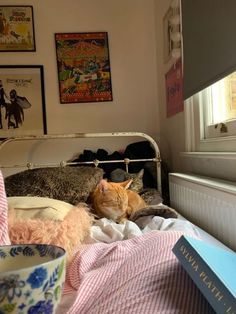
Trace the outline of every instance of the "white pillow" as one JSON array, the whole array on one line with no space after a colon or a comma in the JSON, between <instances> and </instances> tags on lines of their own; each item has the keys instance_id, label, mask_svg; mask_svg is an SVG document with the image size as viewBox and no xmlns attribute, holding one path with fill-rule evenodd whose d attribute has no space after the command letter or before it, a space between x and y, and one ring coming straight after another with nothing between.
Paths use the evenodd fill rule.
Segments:
<instances>
[{"instance_id":1,"label":"white pillow","mask_svg":"<svg viewBox=\"0 0 236 314\"><path fill-rule=\"evenodd\" d=\"M44 197L38 197L18 196L16 197L8 197L7 200L9 209L15 209L15 218L20 219L36 219L38 218L43 219L47 219L63 221L64 218L74 206L70 204L63 201L53 199Z\"/></svg>"}]
</instances>

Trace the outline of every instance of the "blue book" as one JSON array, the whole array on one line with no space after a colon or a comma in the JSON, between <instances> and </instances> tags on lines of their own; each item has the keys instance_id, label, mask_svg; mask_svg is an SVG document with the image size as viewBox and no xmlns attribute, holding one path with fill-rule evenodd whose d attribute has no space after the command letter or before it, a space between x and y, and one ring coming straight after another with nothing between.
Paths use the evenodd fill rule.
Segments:
<instances>
[{"instance_id":1,"label":"blue book","mask_svg":"<svg viewBox=\"0 0 236 314\"><path fill-rule=\"evenodd\" d=\"M222 248L188 236L181 236L173 248L173 252L176 256L183 267L187 272L210 304L217 314L236 314L236 253Z\"/></svg>"}]
</instances>

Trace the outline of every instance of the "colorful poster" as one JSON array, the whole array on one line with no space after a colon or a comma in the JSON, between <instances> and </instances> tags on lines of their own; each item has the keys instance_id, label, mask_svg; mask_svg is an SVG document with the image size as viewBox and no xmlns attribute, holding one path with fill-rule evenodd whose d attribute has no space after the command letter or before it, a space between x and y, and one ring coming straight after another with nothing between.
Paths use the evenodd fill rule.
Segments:
<instances>
[{"instance_id":1,"label":"colorful poster","mask_svg":"<svg viewBox=\"0 0 236 314\"><path fill-rule=\"evenodd\" d=\"M58 72L60 102L63 103L99 102L104 101L112 101L112 95L111 78L109 54L108 37L106 32L96 32L92 33L59 33L55 34Z\"/></svg>"},{"instance_id":2,"label":"colorful poster","mask_svg":"<svg viewBox=\"0 0 236 314\"><path fill-rule=\"evenodd\" d=\"M35 51L34 25L33 16L33 10L32 6L0 6L0 51Z\"/></svg>"},{"instance_id":3,"label":"colorful poster","mask_svg":"<svg viewBox=\"0 0 236 314\"><path fill-rule=\"evenodd\" d=\"M182 67L182 63L180 58L171 68L167 73L166 76L166 101L167 113L167 117L170 117L178 113L183 111L184 107L183 96L183 84Z\"/></svg>"}]
</instances>

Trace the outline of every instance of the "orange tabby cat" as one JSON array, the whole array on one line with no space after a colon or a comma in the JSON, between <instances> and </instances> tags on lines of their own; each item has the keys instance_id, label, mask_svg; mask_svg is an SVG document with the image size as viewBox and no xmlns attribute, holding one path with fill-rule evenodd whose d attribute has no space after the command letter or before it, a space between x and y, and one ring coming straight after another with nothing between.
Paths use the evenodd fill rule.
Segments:
<instances>
[{"instance_id":1,"label":"orange tabby cat","mask_svg":"<svg viewBox=\"0 0 236 314\"><path fill-rule=\"evenodd\" d=\"M132 213L147 206L144 200L140 197L138 193L127 189L132 182L132 179L120 183L108 182L102 179L91 196L92 204L96 214L100 217L105 217L113 220L119 223L124 221L129 218Z\"/></svg>"}]
</instances>

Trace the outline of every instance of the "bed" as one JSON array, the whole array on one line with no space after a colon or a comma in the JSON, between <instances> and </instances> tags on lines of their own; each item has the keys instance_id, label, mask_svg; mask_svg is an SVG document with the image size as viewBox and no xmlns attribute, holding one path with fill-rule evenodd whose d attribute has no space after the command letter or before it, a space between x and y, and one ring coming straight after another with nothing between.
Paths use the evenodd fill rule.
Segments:
<instances>
[{"instance_id":1,"label":"bed","mask_svg":"<svg viewBox=\"0 0 236 314\"><path fill-rule=\"evenodd\" d=\"M144 158L138 157L111 160L110 156L104 160L95 159L86 161L82 158L50 164L46 163L35 164L28 160L24 165L1 165L2 169L9 167L19 168L26 167L24 170L1 179L0 185L1 225L1 244L21 242L20 235L24 234L24 241L34 241L49 242L53 240L56 245L64 245L68 251L70 256L67 267L67 279L64 287L61 304L56 314L73 313L205 313L214 313L210 306L182 268L173 254L171 249L182 234L186 234L197 237L224 247L222 243L180 215L173 209L164 203L162 197L161 155L157 144L148 134L133 132L114 133L57 135L51 136L11 138L1 142L0 149L4 148L7 144L16 141L44 141L58 139L102 138L139 137L152 148L152 155L148 156L142 151ZM140 196L147 197L148 209L121 224L105 218L94 219L90 213L89 195L104 176L104 170L102 166L106 164L118 167L122 164L126 171L130 172L132 162L142 167L147 163L151 164L152 174L155 179L156 189L145 187L145 192ZM47 213L46 218L40 216L43 211ZM41 233L34 234L35 229L40 229ZM53 222L56 210L57 216ZM7 210L9 216L7 220Z\"/></svg>"}]
</instances>

